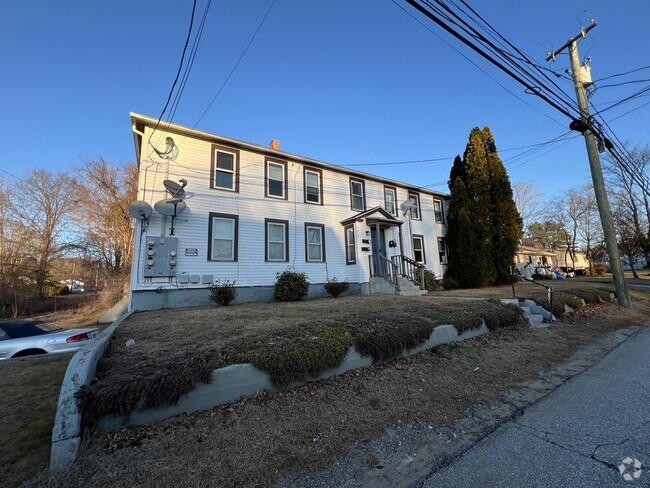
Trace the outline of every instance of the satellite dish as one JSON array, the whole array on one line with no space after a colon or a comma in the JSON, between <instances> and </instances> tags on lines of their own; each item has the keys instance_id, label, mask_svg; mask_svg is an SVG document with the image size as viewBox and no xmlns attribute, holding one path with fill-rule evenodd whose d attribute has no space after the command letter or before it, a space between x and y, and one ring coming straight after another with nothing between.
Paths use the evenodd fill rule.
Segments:
<instances>
[{"instance_id":1,"label":"satellite dish","mask_svg":"<svg viewBox=\"0 0 650 488\"><path fill-rule=\"evenodd\" d=\"M145 220L151 215L153 210L151 206L147 202L143 201L134 201L129 207L129 212L131 216L138 220Z\"/></svg>"},{"instance_id":2,"label":"satellite dish","mask_svg":"<svg viewBox=\"0 0 650 488\"><path fill-rule=\"evenodd\" d=\"M173 197L177 197L182 198L185 194L184 188L187 184L187 180L183 179L179 180L181 184L180 185L176 182L172 180L167 179L163 181L163 184L167 190Z\"/></svg>"},{"instance_id":3,"label":"satellite dish","mask_svg":"<svg viewBox=\"0 0 650 488\"><path fill-rule=\"evenodd\" d=\"M183 212L186 208L186 203L179 198L172 198L158 201L154 205L155 210L162 215L175 217Z\"/></svg>"},{"instance_id":4,"label":"satellite dish","mask_svg":"<svg viewBox=\"0 0 650 488\"><path fill-rule=\"evenodd\" d=\"M415 207L415 204L409 200L408 200L401 203L400 207L404 214L405 216L408 212L408 211Z\"/></svg>"}]
</instances>

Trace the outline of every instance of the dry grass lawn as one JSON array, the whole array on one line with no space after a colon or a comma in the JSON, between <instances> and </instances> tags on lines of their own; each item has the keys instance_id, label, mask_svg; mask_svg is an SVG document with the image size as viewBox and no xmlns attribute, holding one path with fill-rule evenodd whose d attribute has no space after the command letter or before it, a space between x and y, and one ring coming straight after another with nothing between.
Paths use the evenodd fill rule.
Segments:
<instances>
[{"instance_id":1,"label":"dry grass lawn","mask_svg":"<svg viewBox=\"0 0 650 488\"><path fill-rule=\"evenodd\" d=\"M635 310L625 310L613 304L594 304L567 316L546 329L504 328L457 345L443 346L410 358L387 361L372 368L352 371L336 378L282 393L263 393L254 398L188 416L179 416L151 426L130 427L108 432L95 431L83 446L80 458L68 473L58 478L40 477L39 484L52 487L201 486L270 486L282 475L284 480L327 467L352 447L361 445L384 434L389 427L420 420L435 425L452 425L474 406L501 400L505 392L528 379L537 377L539 371L567 358L581 345L607 333L647 321L650 316L650 303L647 292L634 290ZM326 301L281 306L279 315L268 311L268 324L277 320L280 324L313 305L323 313L331 313ZM264 311L264 305L242 307L243 324ZM140 341L150 340L146 335L138 336L133 323L120 340L133 336ZM234 308L222 311L234 320L237 312ZM182 312L199 318L204 310ZM148 322L142 314L137 324L144 327ZM393 302L384 298L385 305L390 309ZM338 309L345 302L332 300ZM192 331L191 322L181 325ZM426 297L415 301L432 301Z\"/></svg>"},{"instance_id":2,"label":"dry grass lawn","mask_svg":"<svg viewBox=\"0 0 650 488\"><path fill-rule=\"evenodd\" d=\"M48 466L49 460L51 436L58 397L62 380L72 354L58 354L54 355L29 357L0 362L0 378L2 378L2 400L0 404L0 430L3 440L0 444L0 485L4 487L18 486L21 481L34 475Z\"/></svg>"}]
</instances>

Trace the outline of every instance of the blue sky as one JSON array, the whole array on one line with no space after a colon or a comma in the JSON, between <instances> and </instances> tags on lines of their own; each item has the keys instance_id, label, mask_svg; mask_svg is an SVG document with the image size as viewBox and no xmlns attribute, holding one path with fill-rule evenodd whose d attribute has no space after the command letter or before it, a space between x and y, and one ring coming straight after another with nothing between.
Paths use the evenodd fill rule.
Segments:
<instances>
[{"instance_id":1,"label":"blue sky","mask_svg":"<svg viewBox=\"0 0 650 488\"><path fill-rule=\"evenodd\" d=\"M550 152L508 161L523 150L505 150L547 141L568 131L568 119L540 100L524 93L523 88L414 11L416 17L537 110L518 100L388 0L277 0L245 57L207 114L198 120L230 72L268 8L272 0L227 1L213 0L200 48L173 122L218 134L264 145L276 137L286 151L341 165L452 157L463 152L471 127L490 125L512 180L535 180L549 194L590 181L583 139L573 138ZM0 61L4 71L0 83L2 101L0 169L21 176L36 166L62 171L84 159L104 158L118 164L135 158L129 119L130 110L158 118L175 75L187 30L192 2L175 0L25 2L0 3ZM648 65L646 25L650 15L650 2L602 0L474 1L470 3L499 31L538 62L562 73L570 64L565 54L552 65L543 61L552 44L556 48L579 31L578 13L585 26L592 17L600 23L580 45L580 54L592 56L592 77L596 79ZM452 160L414 164L356 167L364 171L423 186L447 180ZM612 122L611 127L621 139L646 145L650 127L650 104ZM591 97L599 109L646 86L648 82L600 89ZM606 113L607 121L649 101L646 96ZM645 70L604 83L650 78L650 70ZM572 83L558 78L558 83L573 97ZM201 14L206 0L199 0L197 10ZM447 191L444 184L433 189ZM403 1L395 1L412 11Z\"/></svg>"}]
</instances>

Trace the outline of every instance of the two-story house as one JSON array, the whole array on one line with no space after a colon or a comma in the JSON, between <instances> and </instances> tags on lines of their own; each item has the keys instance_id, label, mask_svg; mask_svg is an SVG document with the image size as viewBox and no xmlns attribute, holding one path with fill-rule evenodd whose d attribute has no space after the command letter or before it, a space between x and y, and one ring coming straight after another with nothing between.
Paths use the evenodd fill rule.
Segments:
<instances>
[{"instance_id":1,"label":"two-story house","mask_svg":"<svg viewBox=\"0 0 650 488\"><path fill-rule=\"evenodd\" d=\"M307 273L310 284L310 297L325 296L323 284L334 278L350 282L349 294L366 294L378 291L398 293L406 279L421 284L422 269L429 269L439 277L444 273L447 259L445 215L449 197L445 194L281 151L279 141L275 140L267 147L227 138L136 114L130 114L139 171L138 200L131 208L136 224L131 283L130 309L142 310L208 304L209 298L208 285L217 280L235 280L238 291L237 302L271 300L277 273L290 269Z\"/></svg>"}]
</instances>

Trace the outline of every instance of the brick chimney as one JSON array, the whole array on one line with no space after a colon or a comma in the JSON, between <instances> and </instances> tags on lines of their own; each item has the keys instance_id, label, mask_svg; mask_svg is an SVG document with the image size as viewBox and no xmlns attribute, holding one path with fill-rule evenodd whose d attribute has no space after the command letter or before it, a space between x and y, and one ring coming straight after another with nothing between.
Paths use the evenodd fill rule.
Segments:
<instances>
[{"instance_id":1,"label":"brick chimney","mask_svg":"<svg viewBox=\"0 0 650 488\"><path fill-rule=\"evenodd\" d=\"M272 149L280 151L280 140L274 139L272 139L269 144L269 147Z\"/></svg>"}]
</instances>

